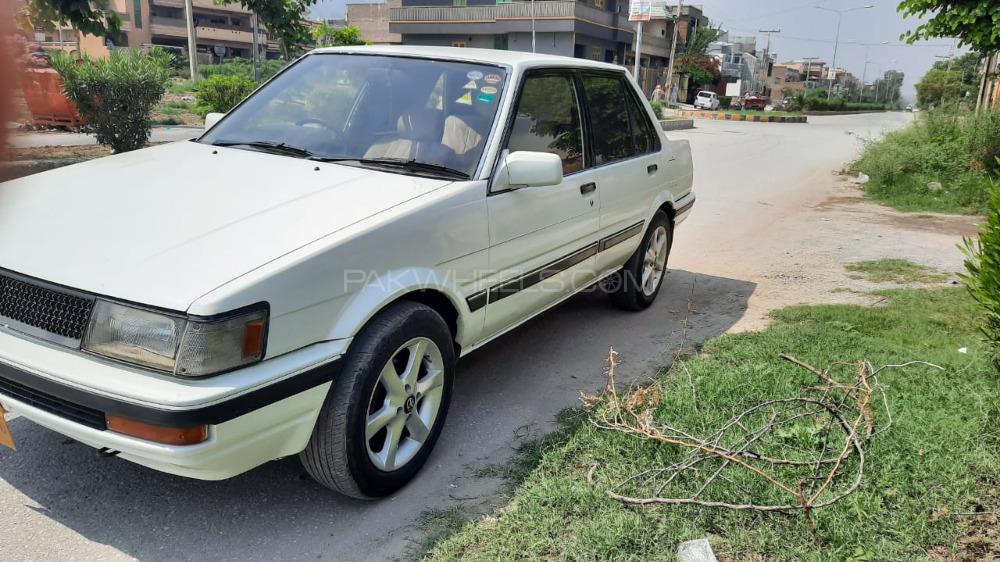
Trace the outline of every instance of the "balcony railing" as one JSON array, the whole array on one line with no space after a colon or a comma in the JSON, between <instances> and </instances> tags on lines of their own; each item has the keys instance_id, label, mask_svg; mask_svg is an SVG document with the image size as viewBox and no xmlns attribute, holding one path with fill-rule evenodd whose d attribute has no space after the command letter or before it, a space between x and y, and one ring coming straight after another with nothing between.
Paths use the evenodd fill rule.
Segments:
<instances>
[{"instance_id":1,"label":"balcony railing","mask_svg":"<svg viewBox=\"0 0 1000 562\"><path fill-rule=\"evenodd\" d=\"M241 3L217 4L212 0L193 0L193 7L197 9L208 10L219 12L241 13L249 16L250 12L242 8ZM184 9L184 0L151 0L152 5L158 6Z\"/></svg>"},{"instance_id":2,"label":"balcony railing","mask_svg":"<svg viewBox=\"0 0 1000 562\"><path fill-rule=\"evenodd\" d=\"M389 21L393 23L428 23L433 22L456 23L493 23L497 21L535 18L560 19L579 19L606 26L615 26L616 14L579 3L574 0L550 0L533 2L519 2L491 5L458 7L454 6L415 6L391 8ZM625 25L626 18L622 17L620 21Z\"/></svg>"},{"instance_id":3,"label":"balcony railing","mask_svg":"<svg viewBox=\"0 0 1000 562\"><path fill-rule=\"evenodd\" d=\"M195 28L198 41L223 41L243 43L252 43L252 32L248 30L221 26L208 26L200 25ZM186 21L179 18L170 18L154 16L151 20L151 30L154 35L164 35L176 37L187 37ZM274 43L274 40L269 38L262 30L260 36L262 42Z\"/></svg>"}]
</instances>

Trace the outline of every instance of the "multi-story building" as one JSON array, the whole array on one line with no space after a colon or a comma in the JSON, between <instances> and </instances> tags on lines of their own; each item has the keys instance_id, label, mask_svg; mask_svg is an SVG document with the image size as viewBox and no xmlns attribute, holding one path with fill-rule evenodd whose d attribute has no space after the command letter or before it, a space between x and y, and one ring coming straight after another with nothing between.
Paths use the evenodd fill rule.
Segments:
<instances>
[{"instance_id":1,"label":"multi-story building","mask_svg":"<svg viewBox=\"0 0 1000 562\"><path fill-rule=\"evenodd\" d=\"M356 27L359 31L361 38L374 44L398 44L402 42L401 34L391 32L389 26L389 17L390 9L403 6L401 0L390 0L386 2L358 3L348 3L346 11L348 25Z\"/></svg>"},{"instance_id":2,"label":"multi-story building","mask_svg":"<svg viewBox=\"0 0 1000 562\"><path fill-rule=\"evenodd\" d=\"M61 44L65 50L76 50L94 56L104 56L112 46L141 48L153 46L165 47L187 54L187 29L184 14L184 0L109 0L109 9L117 13L121 20L125 41L119 45L110 45L102 38L82 34L73 29L64 28L60 37L59 31L53 32L36 31L36 38L46 47L56 47ZM201 62L218 62L219 58L240 57L250 57L252 53L252 33L251 14L239 4L217 4L212 0L193 0L198 55ZM261 48L270 57L278 57L278 43L261 28L260 33Z\"/></svg>"},{"instance_id":3,"label":"multi-story building","mask_svg":"<svg viewBox=\"0 0 1000 562\"><path fill-rule=\"evenodd\" d=\"M401 6L390 8L389 32L400 34L404 45L436 45L489 48L529 51L533 50L532 35L536 52L623 63L634 40L633 26L628 20L628 4L620 0L547 0L534 2L493 0L401 0Z\"/></svg>"}]
</instances>

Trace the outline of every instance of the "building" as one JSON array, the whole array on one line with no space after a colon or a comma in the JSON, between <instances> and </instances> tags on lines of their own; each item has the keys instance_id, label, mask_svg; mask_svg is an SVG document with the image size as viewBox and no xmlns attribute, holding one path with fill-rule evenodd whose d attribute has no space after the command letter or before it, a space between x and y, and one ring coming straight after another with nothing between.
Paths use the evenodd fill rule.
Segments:
<instances>
[{"instance_id":1,"label":"building","mask_svg":"<svg viewBox=\"0 0 1000 562\"><path fill-rule=\"evenodd\" d=\"M619 63L626 61L634 39L633 25L628 21L628 4L620 0L544 0L535 2L492 0L400 0L401 6L389 8L389 32L400 35L403 44L490 48L532 52L532 28L534 28L534 47L537 52Z\"/></svg>"},{"instance_id":2,"label":"building","mask_svg":"<svg viewBox=\"0 0 1000 562\"><path fill-rule=\"evenodd\" d=\"M389 26L389 14L391 9L403 6L401 0L389 0L388 2L366 3L347 3L347 24L357 28L363 40L376 44L398 44L402 42L401 34L391 32Z\"/></svg>"},{"instance_id":3,"label":"building","mask_svg":"<svg viewBox=\"0 0 1000 562\"><path fill-rule=\"evenodd\" d=\"M109 0L109 9L117 13L122 21L122 30L126 40L121 45L110 45L102 38L83 34L71 28L66 28L52 32L36 30L35 39L47 48L62 48L69 51L77 51L93 56L106 56L110 47L146 48L152 46L159 46L187 54L187 29L184 14L184 0ZM248 58L252 56L252 15L239 4L216 5L212 0L193 0L198 56L201 63L217 62L221 59L236 57ZM260 41L269 58L278 56L278 43L261 28Z\"/></svg>"},{"instance_id":4,"label":"building","mask_svg":"<svg viewBox=\"0 0 1000 562\"><path fill-rule=\"evenodd\" d=\"M774 64L772 68L771 76L768 79L768 87L772 103L776 103L804 92L806 88L805 76L805 72L799 70L796 66L792 66L787 64Z\"/></svg>"}]
</instances>

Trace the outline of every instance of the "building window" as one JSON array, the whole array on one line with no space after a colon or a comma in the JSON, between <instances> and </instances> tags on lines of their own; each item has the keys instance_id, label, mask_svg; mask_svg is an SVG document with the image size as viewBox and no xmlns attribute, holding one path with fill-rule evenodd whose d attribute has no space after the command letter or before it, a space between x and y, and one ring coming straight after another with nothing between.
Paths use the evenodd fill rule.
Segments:
<instances>
[{"instance_id":1,"label":"building window","mask_svg":"<svg viewBox=\"0 0 1000 562\"><path fill-rule=\"evenodd\" d=\"M602 61L603 59L602 54L603 56L603 51L601 47L591 47L590 59L596 61Z\"/></svg>"},{"instance_id":2,"label":"building window","mask_svg":"<svg viewBox=\"0 0 1000 562\"><path fill-rule=\"evenodd\" d=\"M496 0L496 4L510 4L514 1L512 0Z\"/></svg>"},{"instance_id":3,"label":"building window","mask_svg":"<svg viewBox=\"0 0 1000 562\"><path fill-rule=\"evenodd\" d=\"M462 7L467 6L467 0L453 0L453 6Z\"/></svg>"},{"instance_id":4,"label":"building window","mask_svg":"<svg viewBox=\"0 0 1000 562\"><path fill-rule=\"evenodd\" d=\"M133 0L133 5L134 27L138 29L142 29L142 0Z\"/></svg>"},{"instance_id":5,"label":"building window","mask_svg":"<svg viewBox=\"0 0 1000 562\"><path fill-rule=\"evenodd\" d=\"M454 40L456 41L452 41L451 46L454 47L459 47L464 48L468 46L466 41L460 40Z\"/></svg>"},{"instance_id":6,"label":"building window","mask_svg":"<svg viewBox=\"0 0 1000 562\"><path fill-rule=\"evenodd\" d=\"M594 0L594 4L596 8L603 10L605 9L606 4L605 0Z\"/></svg>"}]
</instances>

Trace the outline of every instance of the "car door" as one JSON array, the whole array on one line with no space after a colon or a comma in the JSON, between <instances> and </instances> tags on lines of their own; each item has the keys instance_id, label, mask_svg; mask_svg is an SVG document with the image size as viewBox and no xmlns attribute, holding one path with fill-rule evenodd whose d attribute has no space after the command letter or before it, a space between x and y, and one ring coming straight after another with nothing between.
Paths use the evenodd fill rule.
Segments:
<instances>
[{"instance_id":1,"label":"car door","mask_svg":"<svg viewBox=\"0 0 1000 562\"><path fill-rule=\"evenodd\" d=\"M600 251L595 259L598 273L605 273L620 267L636 248L643 232L645 219L657 193L665 188L665 171L660 169L661 144L644 105L640 103L629 79L623 73L607 72L587 72L582 75L582 85L590 124L593 159L593 175L600 201Z\"/></svg>"},{"instance_id":2,"label":"car door","mask_svg":"<svg viewBox=\"0 0 1000 562\"><path fill-rule=\"evenodd\" d=\"M488 293L485 330L487 334L497 333L555 302L577 289L595 281L594 262L599 224L599 206L594 187L594 173L586 168L583 122L575 73L565 70L535 70L527 73L521 84L506 136L505 149L507 154L522 150L555 153L561 158L564 178L560 185L491 191L488 201L490 240L489 258L491 277Z\"/></svg>"}]
</instances>

